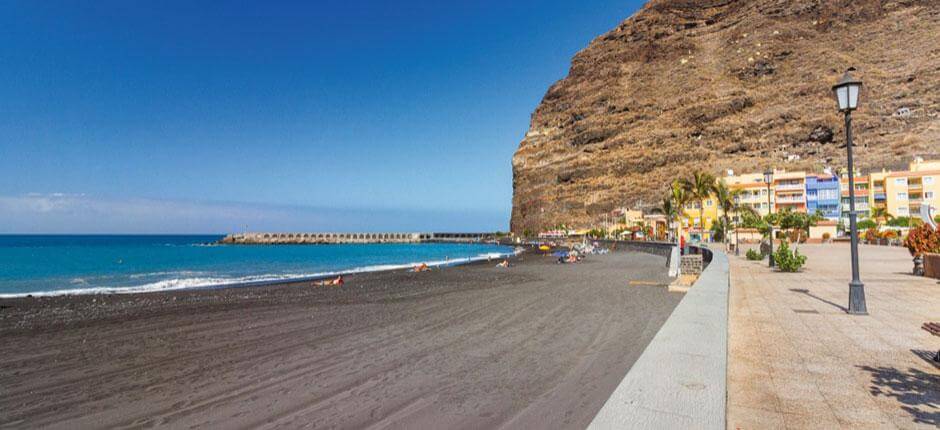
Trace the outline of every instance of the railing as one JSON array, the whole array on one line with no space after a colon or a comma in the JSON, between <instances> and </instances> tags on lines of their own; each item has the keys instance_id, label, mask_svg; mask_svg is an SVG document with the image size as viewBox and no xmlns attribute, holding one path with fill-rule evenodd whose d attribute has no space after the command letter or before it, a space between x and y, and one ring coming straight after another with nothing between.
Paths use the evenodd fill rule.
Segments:
<instances>
[{"instance_id":1,"label":"railing","mask_svg":"<svg viewBox=\"0 0 940 430\"><path fill-rule=\"evenodd\" d=\"M800 183L798 184L779 184L775 185L775 189L778 190L801 190L804 188L804 184Z\"/></svg>"}]
</instances>

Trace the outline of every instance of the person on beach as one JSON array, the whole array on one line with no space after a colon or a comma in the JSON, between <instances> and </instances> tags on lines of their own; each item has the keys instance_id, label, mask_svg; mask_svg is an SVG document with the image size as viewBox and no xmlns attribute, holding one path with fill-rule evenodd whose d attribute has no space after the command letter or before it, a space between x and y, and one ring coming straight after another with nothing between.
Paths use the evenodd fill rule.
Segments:
<instances>
[{"instance_id":1,"label":"person on beach","mask_svg":"<svg viewBox=\"0 0 940 430\"><path fill-rule=\"evenodd\" d=\"M508 259L505 259L505 260L499 263L498 263L496 267L505 268L506 268L510 267Z\"/></svg>"},{"instance_id":2,"label":"person on beach","mask_svg":"<svg viewBox=\"0 0 940 430\"><path fill-rule=\"evenodd\" d=\"M322 280L314 282L314 286L342 286L345 282L342 275L341 275L336 278L326 280Z\"/></svg>"},{"instance_id":3,"label":"person on beach","mask_svg":"<svg viewBox=\"0 0 940 430\"><path fill-rule=\"evenodd\" d=\"M417 273L430 271L430 270L429 266L425 263L420 263L422 264L415 266L416 267L412 270Z\"/></svg>"}]
</instances>

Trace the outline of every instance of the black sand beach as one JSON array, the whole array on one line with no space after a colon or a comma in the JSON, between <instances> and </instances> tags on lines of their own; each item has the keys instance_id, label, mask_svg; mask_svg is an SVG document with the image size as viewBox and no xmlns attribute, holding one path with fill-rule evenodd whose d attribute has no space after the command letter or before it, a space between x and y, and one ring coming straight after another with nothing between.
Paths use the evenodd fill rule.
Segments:
<instances>
[{"instance_id":1,"label":"black sand beach","mask_svg":"<svg viewBox=\"0 0 940 430\"><path fill-rule=\"evenodd\" d=\"M682 297L650 285L630 285L630 280L667 284L665 259L645 254L611 253L574 265L555 265L553 258L526 254L507 270L488 262L423 273L391 272L351 276L344 287L292 285L144 294L0 300L0 426L80 428L172 426L360 428L370 426L402 428L585 428Z\"/></svg>"}]
</instances>

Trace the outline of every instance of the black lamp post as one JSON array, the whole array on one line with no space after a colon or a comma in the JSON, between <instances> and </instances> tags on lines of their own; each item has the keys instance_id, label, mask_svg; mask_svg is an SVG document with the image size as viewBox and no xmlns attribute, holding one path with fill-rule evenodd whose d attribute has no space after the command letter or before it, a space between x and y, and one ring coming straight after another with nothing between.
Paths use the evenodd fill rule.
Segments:
<instances>
[{"instance_id":1,"label":"black lamp post","mask_svg":"<svg viewBox=\"0 0 940 430\"><path fill-rule=\"evenodd\" d=\"M859 273L857 215L855 208L855 188L854 177L853 146L851 128L851 112L857 108L862 81L856 79L850 74L855 68L849 68L837 84L832 88L838 103L839 111L844 113L848 164L850 208L849 214L851 243L851 258L852 280L849 284L850 288L848 313L856 315L867 315L867 310L864 291L864 285L860 280Z\"/></svg>"},{"instance_id":2,"label":"black lamp post","mask_svg":"<svg viewBox=\"0 0 940 430\"><path fill-rule=\"evenodd\" d=\"M773 225L770 219L770 215L772 214L772 206L771 199L773 176L773 170L768 170L764 172L764 181L767 186L768 219L769 233L769 267L774 268L775 264L773 256L773 246L774 236Z\"/></svg>"}]
</instances>

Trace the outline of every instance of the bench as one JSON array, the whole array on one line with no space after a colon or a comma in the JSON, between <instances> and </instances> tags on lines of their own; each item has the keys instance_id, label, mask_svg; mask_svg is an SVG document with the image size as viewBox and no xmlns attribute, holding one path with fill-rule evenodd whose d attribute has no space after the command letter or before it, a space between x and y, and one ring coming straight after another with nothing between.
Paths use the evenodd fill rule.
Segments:
<instances>
[{"instance_id":1,"label":"bench","mask_svg":"<svg viewBox=\"0 0 940 430\"><path fill-rule=\"evenodd\" d=\"M926 322L922 325L922 329L936 336L940 336L940 323L932 322ZM934 357L934 361L940 363L940 349Z\"/></svg>"}]
</instances>

